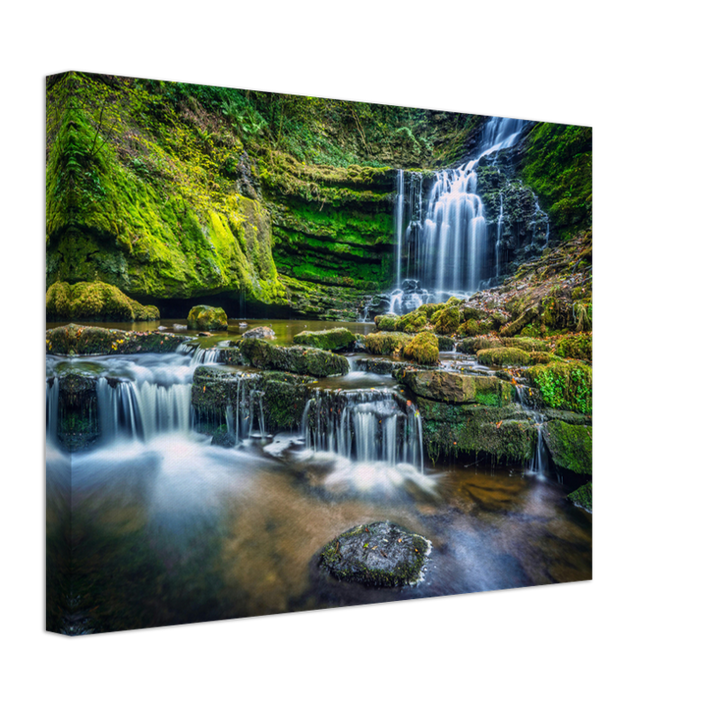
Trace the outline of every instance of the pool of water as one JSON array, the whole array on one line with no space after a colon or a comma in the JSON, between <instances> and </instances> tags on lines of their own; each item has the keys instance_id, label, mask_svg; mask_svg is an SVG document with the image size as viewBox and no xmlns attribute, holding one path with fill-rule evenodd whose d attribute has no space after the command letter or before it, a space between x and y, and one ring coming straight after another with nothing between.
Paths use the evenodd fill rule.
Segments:
<instances>
[{"instance_id":1,"label":"pool of water","mask_svg":"<svg viewBox=\"0 0 720 707\"><path fill-rule=\"evenodd\" d=\"M125 390L98 383L98 420L106 428L91 448L70 454L60 449L51 432L57 424L57 391L48 385L47 499L49 626L70 633L109 631L546 584L592 578L592 516L566 500L568 489L549 475L530 473L526 468L463 462L440 465L412 450L382 455L371 448L351 459L313 444L301 428L261 438L256 417L247 437L230 448L214 446L193 428L189 389L196 364L189 353L73 358L47 356L48 377L74 371L124 382ZM388 519L428 538L433 546L423 580L415 586L396 589L371 589L334 580L318 569L319 552L336 536L355 525ZM355 390L356 438L363 425L403 425L388 391L404 391L392 377L359 371L353 365L349 375L315 381L318 396ZM261 321L249 323L272 326L282 344L307 325L322 330L326 322ZM127 421L131 394L137 406L131 433ZM462 358L451 354L444 365L464 367ZM369 331L371 324L353 324L357 332ZM141 424L141 416L153 415L152 425ZM111 404L124 406L120 412L102 409ZM372 418L373 405L383 412Z\"/></svg>"}]
</instances>

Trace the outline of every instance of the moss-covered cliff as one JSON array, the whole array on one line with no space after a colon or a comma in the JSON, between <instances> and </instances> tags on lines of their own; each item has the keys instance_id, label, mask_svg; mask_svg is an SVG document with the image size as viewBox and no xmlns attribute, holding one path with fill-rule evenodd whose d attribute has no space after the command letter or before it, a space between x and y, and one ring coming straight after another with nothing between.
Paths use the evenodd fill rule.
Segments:
<instances>
[{"instance_id":1,"label":"moss-covered cliff","mask_svg":"<svg viewBox=\"0 0 720 707\"><path fill-rule=\"evenodd\" d=\"M240 316L242 304L280 306L287 312L314 318L354 319L369 295L387 289L392 281L394 250L393 213L396 169L427 170L456 164L474 155L485 117L298 96L77 73L49 77L47 87L47 284L104 281L139 301L182 316L194 304L217 297L230 316ZM505 195L506 249L516 260L537 255L540 245L532 188L563 236L589 221L589 129L541 124L532 129L521 153L521 163L502 173L487 166L478 175L490 223L498 214L500 189Z\"/></svg>"}]
</instances>

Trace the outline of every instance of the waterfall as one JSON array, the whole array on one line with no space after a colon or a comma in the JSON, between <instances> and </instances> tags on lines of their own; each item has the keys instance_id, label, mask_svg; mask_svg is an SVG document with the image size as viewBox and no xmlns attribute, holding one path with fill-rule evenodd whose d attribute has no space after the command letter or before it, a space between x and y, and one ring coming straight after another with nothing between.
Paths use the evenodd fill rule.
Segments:
<instances>
[{"instance_id":1,"label":"waterfall","mask_svg":"<svg viewBox=\"0 0 720 707\"><path fill-rule=\"evenodd\" d=\"M423 209L422 174L410 172L410 189L406 189L406 175L401 169L397 172L394 220L396 260L395 275L396 287L390 296L389 311L400 315L428 301L445 301L450 294L466 295L475 293L485 281L501 275L500 250L503 226L503 199L500 193L500 211L494 240L490 237L481 194L478 190L477 166L481 162L495 164L501 151L514 146L530 121L493 117L485 123L480 136L479 157L457 168L437 171Z\"/></svg>"},{"instance_id":2,"label":"waterfall","mask_svg":"<svg viewBox=\"0 0 720 707\"><path fill-rule=\"evenodd\" d=\"M475 171L477 161L472 161L460 168L439 172L431 189L422 234L422 254L420 258L418 278L424 287L442 293L476 292L481 276L481 264L486 251L486 226L481 198L477 193L477 175Z\"/></svg>"},{"instance_id":3,"label":"waterfall","mask_svg":"<svg viewBox=\"0 0 720 707\"><path fill-rule=\"evenodd\" d=\"M525 386L517 385L516 390L519 402L523 409L530 413L534 421L537 432L537 439L534 454L527 472L545 478L548 469L548 456L543 437L543 431L545 423L545 418L543 414L535 408L534 404L530 399L531 391Z\"/></svg>"},{"instance_id":4,"label":"waterfall","mask_svg":"<svg viewBox=\"0 0 720 707\"><path fill-rule=\"evenodd\" d=\"M516 143L522 131L529 121L518 119L492 117L485 125L482 130L480 153L478 160L493 155L497 158L497 153L501 150L511 147Z\"/></svg>"},{"instance_id":5,"label":"waterfall","mask_svg":"<svg viewBox=\"0 0 720 707\"><path fill-rule=\"evenodd\" d=\"M422 446L422 422L419 413L411 403L406 402L407 412L401 407L398 396L388 390L369 390L323 391L316 389L315 394L306 404L302 420L302 428L307 448L316 451L328 451L357 462L383 462L394 467L401 459L424 473L424 462Z\"/></svg>"},{"instance_id":6,"label":"waterfall","mask_svg":"<svg viewBox=\"0 0 720 707\"><path fill-rule=\"evenodd\" d=\"M46 380L46 439L51 442L55 441L57 437L59 402L59 380L55 377Z\"/></svg>"},{"instance_id":7,"label":"waterfall","mask_svg":"<svg viewBox=\"0 0 720 707\"><path fill-rule=\"evenodd\" d=\"M135 440L147 441L161 433L174 432L189 433L191 426L191 383L181 383L165 386L147 381L140 382L112 380L103 377L98 379L96 388L99 412L101 433L106 440L113 440L122 435Z\"/></svg>"},{"instance_id":8,"label":"waterfall","mask_svg":"<svg viewBox=\"0 0 720 707\"><path fill-rule=\"evenodd\" d=\"M497 230L496 237L495 256L496 260L495 273L496 278L499 278L500 274L500 253L502 233L503 217L503 196L500 192L500 207L496 230Z\"/></svg>"},{"instance_id":9,"label":"waterfall","mask_svg":"<svg viewBox=\"0 0 720 707\"><path fill-rule=\"evenodd\" d=\"M394 218L395 222L396 254L396 286L400 289L401 283L402 245L404 206L404 175L403 170L398 170L396 178L396 197Z\"/></svg>"}]
</instances>

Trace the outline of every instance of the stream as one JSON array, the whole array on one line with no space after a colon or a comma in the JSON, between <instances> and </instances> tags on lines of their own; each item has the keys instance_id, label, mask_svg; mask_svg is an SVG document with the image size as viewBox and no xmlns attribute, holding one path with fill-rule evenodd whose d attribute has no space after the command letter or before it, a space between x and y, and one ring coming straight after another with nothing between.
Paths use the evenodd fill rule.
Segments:
<instances>
[{"instance_id":1,"label":"stream","mask_svg":"<svg viewBox=\"0 0 720 707\"><path fill-rule=\"evenodd\" d=\"M406 409L398 403L398 384L392 377L357 370L352 354L349 375L317 381L315 397L308 401L301 428L268 436L258 414L244 424L228 419L228 430L237 429L232 447L213 446L209 436L196 432L189 390L197 364L216 366L211 347L245 331L233 321L228 332L198 340L208 356L181 348L177 353L67 358L47 355L47 378L73 370L98 376L97 402L100 438L88 448L68 454L57 442L57 386L47 385L47 498L65 499L73 514L70 532L62 502L48 510L48 544L66 547L74 572L68 586L59 567L48 568L48 595L64 597L54 621L67 633L85 633L167 625L591 579L592 516L566 500L567 489L554 479L525 468L475 463L435 464L422 449L422 421L409 400ZM318 570L318 556L323 546L347 528L386 519L427 537L433 544L424 578L415 586L393 589L373 589L334 580ZM301 330L344 326L356 333L369 333L373 324L255 320L248 326L271 326L285 345ZM321 405L334 406L332 395L343 398L333 423L311 424ZM136 325L102 324L112 328L157 329L158 322ZM459 354L446 354L442 365L457 366ZM180 320L159 322L170 331L185 324Z\"/></svg>"}]
</instances>

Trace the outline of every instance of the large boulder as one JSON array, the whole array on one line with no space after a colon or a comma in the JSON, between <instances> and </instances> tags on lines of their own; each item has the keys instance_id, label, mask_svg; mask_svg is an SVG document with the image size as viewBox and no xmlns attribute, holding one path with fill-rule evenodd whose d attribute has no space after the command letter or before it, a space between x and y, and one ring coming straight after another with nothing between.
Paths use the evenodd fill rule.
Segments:
<instances>
[{"instance_id":1,"label":"large boulder","mask_svg":"<svg viewBox=\"0 0 720 707\"><path fill-rule=\"evenodd\" d=\"M188 329L209 331L227 329L228 324L226 312L221 307L213 307L206 305L197 305L190 310L187 318L188 322Z\"/></svg>"},{"instance_id":2,"label":"large boulder","mask_svg":"<svg viewBox=\"0 0 720 707\"><path fill-rule=\"evenodd\" d=\"M366 334L364 344L369 353L380 355L385 355L402 354L406 345L411 341L412 337L408 334L397 332L378 332Z\"/></svg>"},{"instance_id":3,"label":"large boulder","mask_svg":"<svg viewBox=\"0 0 720 707\"><path fill-rule=\"evenodd\" d=\"M323 548L320 555L320 565L339 581L354 582L373 587L394 587L414 584L421 580L428 556L432 547L430 540L388 521L384 521L355 527L336 537Z\"/></svg>"}]
</instances>

